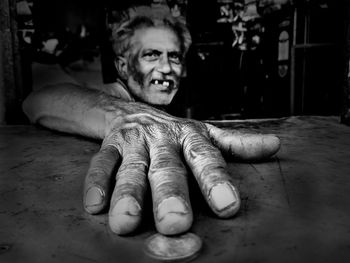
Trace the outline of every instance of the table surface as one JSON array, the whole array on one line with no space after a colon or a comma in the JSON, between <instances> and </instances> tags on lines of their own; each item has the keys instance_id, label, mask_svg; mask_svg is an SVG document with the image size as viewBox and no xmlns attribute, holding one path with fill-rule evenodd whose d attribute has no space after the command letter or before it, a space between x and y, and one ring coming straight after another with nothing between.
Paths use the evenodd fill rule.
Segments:
<instances>
[{"instance_id":1,"label":"table surface","mask_svg":"<svg viewBox=\"0 0 350 263\"><path fill-rule=\"evenodd\" d=\"M281 139L283 144L279 153L269 161L260 163L238 163L228 159L228 166L232 177L240 189L242 200L242 207L236 217L229 219L218 219L209 210L195 188L192 194L195 221L190 231L201 237L204 245L200 255L192 262L350 262L350 127L340 124L337 117L317 117L295 117L273 120L242 122L226 122L217 124L226 128L246 129L266 133L276 133ZM146 214L143 226L133 235L122 237L113 234L108 227L106 214L92 216L84 212L82 206L82 192L83 180L91 157L99 148L99 142L55 132L32 126L1 126L0 134L0 262L153 262L143 252L144 240L155 232L150 214Z\"/></svg>"}]
</instances>

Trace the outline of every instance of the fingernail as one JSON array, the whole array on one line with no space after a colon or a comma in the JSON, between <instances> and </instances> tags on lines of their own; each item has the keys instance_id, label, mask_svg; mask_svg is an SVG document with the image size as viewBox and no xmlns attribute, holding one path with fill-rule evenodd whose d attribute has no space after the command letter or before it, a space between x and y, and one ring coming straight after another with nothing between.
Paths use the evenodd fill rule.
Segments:
<instances>
[{"instance_id":1,"label":"fingernail","mask_svg":"<svg viewBox=\"0 0 350 263\"><path fill-rule=\"evenodd\" d=\"M238 209L240 204L240 200L237 192L232 185L230 185L226 183L221 183L212 187L210 191L210 200L219 216L224 217L232 216L233 214L237 212Z\"/></svg>"},{"instance_id":2,"label":"fingernail","mask_svg":"<svg viewBox=\"0 0 350 263\"><path fill-rule=\"evenodd\" d=\"M123 214L132 216L136 216L140 214L141 208L139 204L134 197L130 196L125 196L118 200L114 207L113 206L112 213L115 214Z\"/></svg>"},{"instance_id":3,"label":"fingernail","mask_svg":"<svg viewBox=\"0 0 350 263\"><path fill-rule=\"evenodd\" d=\"M93 186L87 190L85 197L85 204L86 208L90 208L96 206L98 206L102 204L104 200L104 193L100 188L96 186Z\"/></svg>"},{"instance_id":4,"label":"fingernail","mask_svg":"<svg viewBox=\"0 0 350 263\"><path fill-rule=\"evenodd\" d=\"M280 148L281 144L280 140L277 136L273 135L266 135L267 139L264 140L267 141L270 146L271 149L273 154L277 152Z\"/></svg>"},{"instance_id":5,"label":"fingernail","mask_svg":"<svg viewBox=\"0 0 350 263\"><path fill-rule=\"evenodd\" d=\"M165 199L158 205L157 210L156 216L158 220L156 220L156 226L158 231L163 234L168 235L178 234L187 231L190 227L192 223L193 219L192 214L189 207L183 199L176 197L170 197Z\"/></svg>"},{"instance_id":6,"label":"fingernail","mask_svg":"<svg viewBox=\"0 0 350 263\"><path fill-rule=\"evenodd\" d=\"M109 213L109 223L111 230L115 233L120 235L127 234L135 230L139 224L141 220L141 209L140 205L134 197L130 196L126 196L121 198L111 209Z\"/></svg>"}]
</instances>

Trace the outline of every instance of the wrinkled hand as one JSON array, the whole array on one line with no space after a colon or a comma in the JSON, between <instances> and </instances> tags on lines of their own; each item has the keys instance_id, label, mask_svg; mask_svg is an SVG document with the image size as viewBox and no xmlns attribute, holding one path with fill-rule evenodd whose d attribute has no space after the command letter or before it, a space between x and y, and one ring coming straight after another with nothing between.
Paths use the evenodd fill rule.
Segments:
<instances>
[{"instance_id":1,"label":"wrinkled hand","mask_svg":"<svg viewBox=\"0 0 350 263\"><path fill-rule=\"evenodd\" d=\"M271 156L278 151L280 144L279 139L272 135L248 135L222 130L211 125L192 120L176 118L161 112L154 111L146 113L131 114L121 119L116 118L102 144L100 151L93 157L85 180L84 197L84 204L86 211L92 214L99 213L110 204L109 215L109 224L113 232L120 234L126 234L135 230L140 223L142 214L144 196L148 185L147 179L151 188L153 204L153 210L156 227L160 233L168 235L177 234L188 230L191 226L193 218L189 195L187 180L189 173L184 162L187 164L198 183L204 197L214 213L223 218L233 216L240 208L240 199L238 190L232 183L220 150L246 160L262 159ZM113 176L115 176L115 186L113 192L111 188Z\"/></svg>"}]
</instances>

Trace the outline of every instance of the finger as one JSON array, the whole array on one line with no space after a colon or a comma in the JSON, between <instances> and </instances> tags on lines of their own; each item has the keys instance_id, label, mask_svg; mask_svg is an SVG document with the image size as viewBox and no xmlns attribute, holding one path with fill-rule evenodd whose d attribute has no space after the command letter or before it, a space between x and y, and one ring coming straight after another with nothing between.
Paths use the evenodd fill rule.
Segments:
<instances>
[{"instance_id":1,"label":"finger","mask_svg":"<svg viewBox=\"0 0 350 263\"><path fill-rule=\"evenodd\" d=\"M136 141L133 145L126 145L123 152L123 160L116 176L116 185L111 200L109 215L109 224L112 231L120 235L127 234L134 231L139 225L141 221L142 210L144 197L147 186L147 180L146 176L149 164L149 158L148 153L143 145Z\"/></svg>"},{"instance_id":2,"label":"finger","mask_svg":"<svg viewBox=\"0 0 350 263\"><path fill-rule=\"evenodd\" d=\"M238 191L230 180L230 177L227 171L225 162L220 152L210 141L210 140L203 135L192 131L188 131L186 137L184 138L183 145L184 156L186 161L191 169L199 185L203 195L211 208L219 217L229 217L234 215L239 210L240 204L240 199Z\"/></svg>"},{"instance_id":3,"label":"finger","mask_svg":"<svg viewBox=\"0 0 350 263\"><path fill-rule=\"evenodd\" d=\"M116 165L119 163L120 156L118 151L115 147L109 146L102 146L99 152L95 154L91 160L89 168L87 174L85 178L84 189L84 199L83 201L85 210L91 214L96 214L100 212L107 207L108 203L109 203L111 178L114 173Z\"/></svg>"},{"instance_id":4,"label":"finger","mask_svg":"<svg viewBox=\"0 0 350 263\"><path fill-rule=\"evenodd\" d=\"M148 176L152 192L154 218L157 230L164 235L170 235L179 234L186 231L191 227L193 219L192 210L190 203L189 197L187 177L187 170L180 158L180 150L170 143L158 144L151 144L150 152L151 162Z\"/></svg>"},{"instance_id":5,"label":"finger","mask_svg":"<svg viewBox=\"0 0 350 263\"><path fill-rule=\"evenodd\" d=\"M266 159L272 156L277 153L281 146L280 140L277 136L270 134L252 134L242 133L238 131L230 131L221 129L209 124L206 124L209 134L214 144L219 147L222 151L231 155L237 158L247 161L256 161Z\"/></svg>"}]
</instances>

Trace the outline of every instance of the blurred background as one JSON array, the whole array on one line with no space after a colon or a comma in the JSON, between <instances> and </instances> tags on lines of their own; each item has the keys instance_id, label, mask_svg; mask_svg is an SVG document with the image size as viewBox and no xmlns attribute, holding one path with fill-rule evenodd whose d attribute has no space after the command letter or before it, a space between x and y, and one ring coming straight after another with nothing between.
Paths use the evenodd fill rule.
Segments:
<instances>
[{"instance_id":1,"label":"blurred background","mask_svg":"<svg viewBox=\"0 0 350 263\"><path fill-rule=\"evenodd\" d=\"M56 65L72 70L83 63L96 73L96 78L101 77L103 83L113 83L117 77L113 64L113 57L109 43L109 27L120 10L132 4L167 5L175 16L181 15L185 17L193 38L193 43L187 59L187 75L171 109L172 114L199 119L217 119L222 120L256 118L271 118L295 115L339 115L344 123L350 122L349 107L350 103L348 77L349 69L349 3L345 0L203 0L140 0L136 1L86 0L5 0L0 3L1 16L0 55L1 62L0 75L0 124L23 124L28 122L21 109L21 103L32 90L33 74L33 63Z\"/></svg>"}]
</instances>

